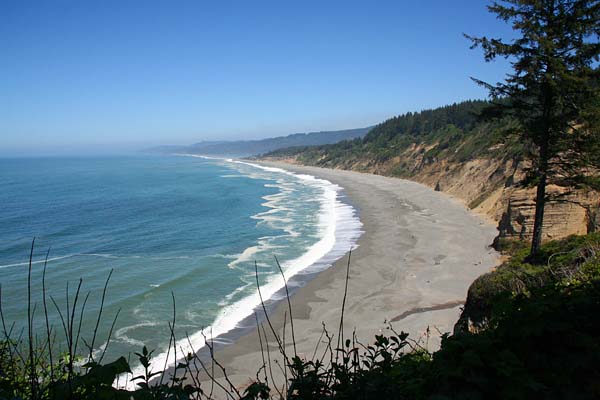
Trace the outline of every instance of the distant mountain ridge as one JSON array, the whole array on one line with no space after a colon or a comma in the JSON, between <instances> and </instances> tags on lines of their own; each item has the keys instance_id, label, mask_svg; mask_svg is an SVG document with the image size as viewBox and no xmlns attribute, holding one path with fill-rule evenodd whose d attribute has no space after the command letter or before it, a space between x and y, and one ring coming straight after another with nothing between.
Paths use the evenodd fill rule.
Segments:
<instances>
[{"instance_id":1,"label":"distant mountain ridge","mask_svg":"<svg viewBox=\"0 0 600 400\"><path fill-rule=\"evenodd\" d=\"M330 144L334 144L346 140L351 140L364 137L370 131L372 127L332 131L324 131L305 133L298 133L285 136L254 140L222 141L208 141L196 143L188 146L160 146L146 150L149 152L168 153L185 153L202 155L247 157L250 156L255 156L285 148L303 146L310 146Z\"/></svg>"}]
</instances>

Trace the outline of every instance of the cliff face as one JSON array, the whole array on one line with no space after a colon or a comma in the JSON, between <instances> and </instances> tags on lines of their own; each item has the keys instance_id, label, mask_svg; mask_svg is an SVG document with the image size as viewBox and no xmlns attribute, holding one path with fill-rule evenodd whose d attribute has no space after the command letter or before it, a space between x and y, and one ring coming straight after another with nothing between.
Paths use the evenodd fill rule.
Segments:
<instances>
[{"instance_id":1,"label":"cliff face","mask_svg":"<svg viewBox=\"0 0 600 400\"><path fill-rule=\"evenodd\" d=\"M311 164L405 178L421 183L460 199L477 213L498 224L499 238L530 240L532 234L535 209L535 188L522 188L518 184L524 177L521 163L512 159L476 158L461 163L444 158L434 159L425 156L430 148L422 145L412 145L399 155L383 162L363 157L351 159L335 165L323 165L318 162L311 162ZM544 241L561 238L574 234L585 234L593 231L599 220L600 197L597 192L589 192L577 190L565 196L568 189L556 186L548 186L548 192L553 195L563 194L561 201L548 201L545 211L544 230ZM299 157L288 157L278 159L294 163L307 163Z\"/></svg>"},{"instance_id":2,"label":"cliff face","mask_svg":"<svg viewBox=\"0 0 600 400\"><path fill-rule=\"evenodd\" d=\"M596 192L575 191L562 198L568 189L556 186L550 186L547 191L552 195L562 197L561 201L551 201L546 205L543 229L545 240L559 239L574 234L580 235L594 232L598 222L598 210L600 199ZM535 209L535 189L517 189L509 192L503 204L504 211L499 223L499 230L502 237L517 238L527 240L531 239Z\"/></svg>"},{"instance_id":3,"label":"cliff face","mask_svg":"<svg viewBox=\"0 0 600 400\"><path fill-rule=\"evenodd\" d=\"M434 164L418 166L409 178L452 195L464 201L469 207L498 224L499 237L513 239L530 240L533 232L533 224L535 212L535 188L523 188L517 184L525 177L520 163L513 160L502 160L490 158L472 159L463 164L440 160ZM592 232L598 224L600 197L598 192L579 190L551 185L546 189L551 200L546 204L543 231L543 241L563 238L575 234L586 234Z\"/></svg>"}]
</instances>

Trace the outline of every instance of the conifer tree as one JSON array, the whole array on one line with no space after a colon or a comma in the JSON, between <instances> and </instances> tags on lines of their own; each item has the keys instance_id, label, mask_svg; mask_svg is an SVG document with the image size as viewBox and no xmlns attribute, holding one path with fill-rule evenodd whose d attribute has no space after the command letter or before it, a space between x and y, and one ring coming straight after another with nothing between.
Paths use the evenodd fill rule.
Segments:
<instances>
[{"instance_id":1,"label":"conifer tree","mask_svg":"<svg viewBox=\"0 0 600 400\"><path fill-rule=\"evenodd\" d=\"M505 0L491 3L487 8L501 20L511 25L518 34L516 39L508 41L495 38L465 36L472 41L472 48L482 47L486 62L502 56L511 62L512 70L501 83L491 84L475 79L477 83L487 88L494 102L491 115L512 116L519 124L516 132L529 147L528 155L532 165L528 172L528 183L537 186L531 256L535 256L541 245L545 205L548 199L546 187L552 182L568 186L594 183L590 173L600 166L600 71L598 64L600 53L600 0Z\"/></svg>"}]
</instances>

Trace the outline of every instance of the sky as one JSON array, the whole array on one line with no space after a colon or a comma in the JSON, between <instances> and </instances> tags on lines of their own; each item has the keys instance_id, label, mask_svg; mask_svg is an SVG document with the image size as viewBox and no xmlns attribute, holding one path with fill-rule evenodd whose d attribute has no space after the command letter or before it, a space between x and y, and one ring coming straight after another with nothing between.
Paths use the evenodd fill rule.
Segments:
<instances>
[{"instance_id":1,"label":"sky","mask_svg":"<svg viewBox=\"0 0 600 400\"><path fill-rule=\"evenodd\" d=\"M163 144L187 144L205 140L257 139L301 132L367 127L399 114L487 96L486 91L469 80L471 76L493 82L501 81L511 66L504 60L485 64L480 49L472 50L462 33L507 38L513 35L509 27L488 12L482 0L358 1L260 1L76 1L44 1L38 2L2 0L0 4L0 154L117 149L134 149Z\"/></svg>"}]
</instances>

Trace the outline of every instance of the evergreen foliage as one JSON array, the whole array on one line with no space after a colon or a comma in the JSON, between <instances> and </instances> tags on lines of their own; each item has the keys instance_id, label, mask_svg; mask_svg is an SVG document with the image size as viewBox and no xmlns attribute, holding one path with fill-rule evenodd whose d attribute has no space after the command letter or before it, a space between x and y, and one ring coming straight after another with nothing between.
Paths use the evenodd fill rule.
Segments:
<instances>
[{"instance_id":1,"label":"evergreen foliage","mask_svg":"<svg viewBox=\"0 0 600 400\"><path fill-rule=\"evenodd\" d=\"M505 0L491 4L488 9L517 32L518 38L509 42L494 38L466 36L473 41L473 47L482 47L486 62L499 57L510 59L513 70L502 83L491 84L475 79L477 83L489 89L492 99L503 99L487 111L490 116L509 116L519 123L515 131L531 150L527 155L533 162L530 174L531 183L537 186L536 208L531 249L531 255L535 256L541 247L544 206L547 200L546 186L556 180L570 182L585 183L581 172L588 168L599 168L598 152L600 148L600 68L596 65L600 59L600 0Z\"/></svg>"}]
</instances>

